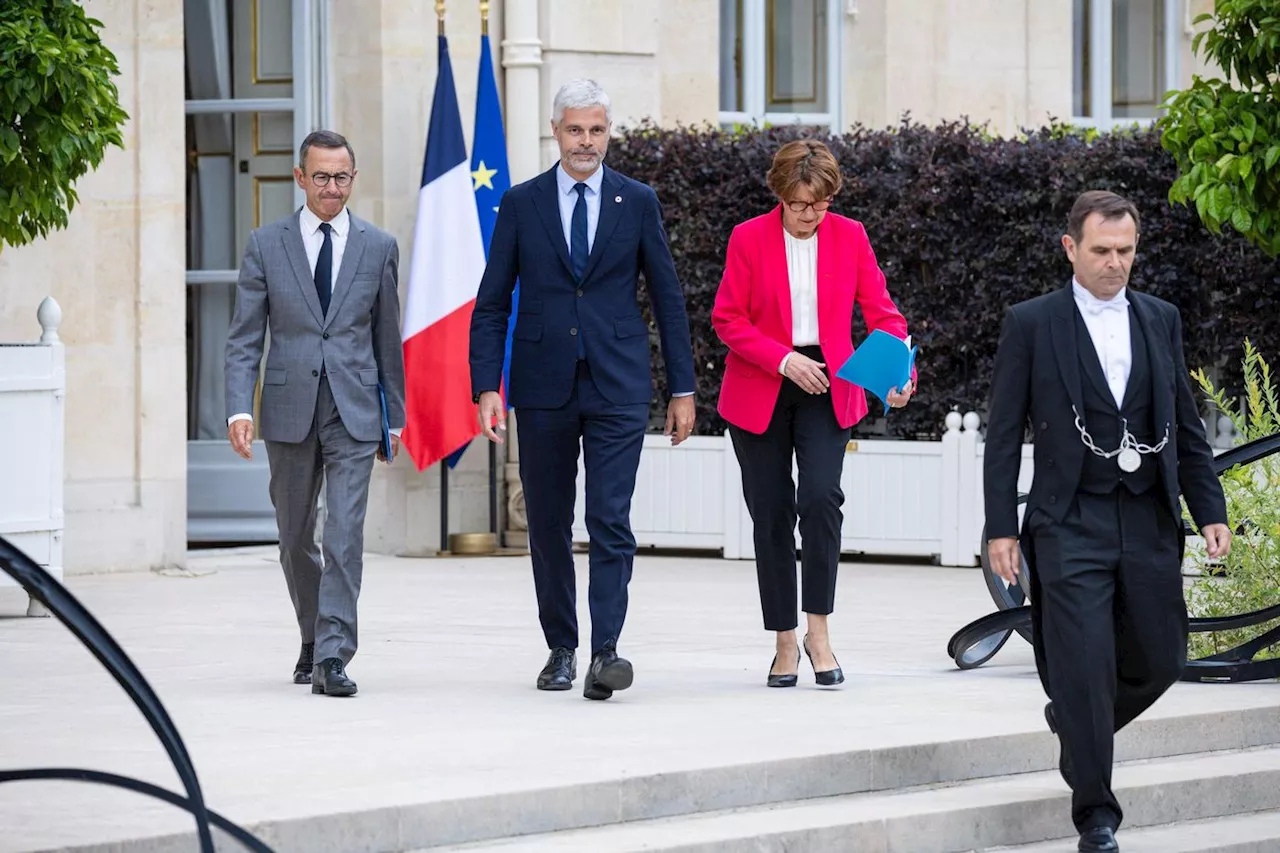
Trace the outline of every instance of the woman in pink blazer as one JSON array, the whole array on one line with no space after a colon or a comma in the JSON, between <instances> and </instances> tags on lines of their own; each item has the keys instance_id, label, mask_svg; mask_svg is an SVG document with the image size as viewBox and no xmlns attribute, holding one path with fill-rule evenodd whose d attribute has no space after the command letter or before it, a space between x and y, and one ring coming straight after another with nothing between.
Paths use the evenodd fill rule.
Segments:
<instances>
[{"instance_id":1,"label":"woman in pink blazer","mask_svg":"<svg viewBox=\"0 0 1280 853\"><path fill-rule=\"evenodd\" d=\"M851 327L855 304L861 308L867 327L906 337L908 324L892 302L863 225L827 210L843 184L837 160L822 142L798 139L783 146L776 154L766 180L781 202L773 211L737 225L729 240L726 265L713 310L712 324L729 349L718 408L727 423L742 475L743 494L753 523L758 582L765 630L776 632L776 653L767 678L769 687L792 687L797 683L800 658L797 640L797 587L794 533L798 515L801 538L802 607L808 618L803 646L820 685L837 685L845 679L829 643L827 616L832 612L843 519L840 474L852 427L868 412L864 390L832 375L853 353ZM915 385L913 380L887 397L891 407L905 406ZM799 471L798 488L792 479L793 454Z\"/></svg>"}]
</instances>

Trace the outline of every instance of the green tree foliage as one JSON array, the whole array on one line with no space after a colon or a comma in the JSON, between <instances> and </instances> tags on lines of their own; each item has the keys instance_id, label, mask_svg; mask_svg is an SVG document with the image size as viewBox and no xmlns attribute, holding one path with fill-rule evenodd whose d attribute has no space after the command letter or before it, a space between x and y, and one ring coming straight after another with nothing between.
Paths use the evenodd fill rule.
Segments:
<instances>
[{"instance_id":1,"label":"green tree foliage","mask_svg":"<svg viewBox=\"0 0 1280 853\"><path fill-rule=\"evenodd\" d=\"M108 144L123 148L121 126L129 117L121 108L112 78L119 74L115 57L99 38L101 22L88 17L75 0L4 0L0 5L0 244L24 245L56 228L64 228L78 198L73 184L101 162Z\"/></svg>"},{"instance_id":2,"label":"green tree foliage","mask_svg":"<svg viewBox=\"0 0 1280 853\"><path fill-rule=\"evenodd\" d=\"M1275 0L1216 0L1214 14L1198 16L1196 23L1212 19L1213 28L1195 35L1193 50L1227 74L1232 80L1195 78L1190 88L1167 96L1167 114L1158 122L1163 133L1162 144L1175 158L1180 174L1168 193L1171 203L1193 204L1200 220L1216 234L1227 224L1272 257L1280 255L1280 3Z\"/></svg>"}]
</instances>

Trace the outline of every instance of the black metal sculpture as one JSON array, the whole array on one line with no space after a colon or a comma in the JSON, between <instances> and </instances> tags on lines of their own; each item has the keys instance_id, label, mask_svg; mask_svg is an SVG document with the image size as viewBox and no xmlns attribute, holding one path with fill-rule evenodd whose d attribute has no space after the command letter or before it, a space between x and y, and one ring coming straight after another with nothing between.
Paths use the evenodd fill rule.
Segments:
<instances>
[{"instance_id":1,"label":"black metal sculpture","mask_svg":"<svg viewBox=\"0 0 1280 853\"><path fill-rule=\"evenodd\" d=\"M254 853L273 853L270 848L248 832L207 807L190 757L176 728L157 695L135 665L111 635L69 591L22 552L0 536L0 568L16 580L33 600L39 601L73 633L111 674L138 707L167 751L186 791L186 797L139 780L98 771L74 768L47 768L0 771L0 783L27 780L69 780L90 782L120 787L160 799L191 813L195 820L201 853L215 853L211 825L229 834Z\"/></svg>"},{"instance_id":2,"label":"black metal sculpture","mask_svg":"<svg viewBox=\"0 0 1280 853\"><path fill-rule=\"evenodd\" d=\"M1030 610L1023 587L1031 570L1024 559L1021 566L1022 580L1018 586L1008 586L990 567L985 527L982 536L981 566L984 580L998 610L960 628L949 640L947 653L960 669L971 669L981 666L995 656L1015 631L1028 642L1032 641ZM1249 641L1220 653L1188 661L1180 680L1195 682L1241 682L1280 677L1280 659L1253 660L1258 653L1280 642L1280 625ZM1215 458L1215 470L1219 477L1236 466L1247 465L1280 452L1280 432L1227 450ZM1190 618L1191 633L1207 633L1255 627L1280 618L1280 604L1249 613L1220 617ZM1019 504L1025 503L1027 495L1019 494Z\"/></svg>"}]
</instances>

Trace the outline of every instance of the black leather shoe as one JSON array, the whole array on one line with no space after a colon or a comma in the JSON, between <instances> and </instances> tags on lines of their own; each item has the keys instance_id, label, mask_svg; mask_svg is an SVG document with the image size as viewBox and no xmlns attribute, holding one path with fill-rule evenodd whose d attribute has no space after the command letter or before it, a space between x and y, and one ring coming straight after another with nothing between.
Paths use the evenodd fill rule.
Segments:
<instances>
[{"instance_id":1,"label":"black leather shoe","mask_svg":"<svg viewBox=\"0 0 1280 853\"><path fill-rule=\"evenodd\" d=\"M818 684L824 686L832 686L840 684L845 680L841 668L837 665L836 669L821 671L815 670L815 679ZM811 667L813 664L813 660L808 648L806 635L802 644L806 655L810 659Z\"/></svg>"},{"instance_id":2,"label":"black leather shoe","mask_svg":"<svg viewBox=\"0 0 1280 853\"><path fill-rule=\"evenodd\" d=\"M583 694L586 699L601 701L606 700L612 697L613 691L601 685L596 679L593 669L589 666L584 679L584 685Z\"/></svg>"},{"instance_id":3,"label":"black leather shoe","mask_svg":"<svg viewBox=\"0 0 1280 853\"><path fill-rule=\"evenodd\" d=\"M298 684L307 684L311 682L312 672L314 664L314 643L302 643L300 654L293 675L293 683Z\"/></svg>"},{"instance_id":4,"label":"black leather shoe","mask_svg":"<svg viewBox=\"0 0 1280 853\"><path fill-rule=\"evenodd\" d=\"M769 688L780 688L795 687L798 682L798 673L786 674L774 674L773 670L777 662L777 654L772 661L766 683ZM800 653L797 649L796 665L798 670L800 660Z\"/></svg>"},{"instance_id":5,"label":"black leather shoe","mask_svg":"<svg viewBox=\"0 0 1280 853\"><path fill-rule=\"evenodd\" d=\"M1097 827L1081 833L1077 849L1083 853L1116 853L1120 850L1113 831L1110 827Z\"/></svg>"},{"instance_id":6,"label":"black leather shoe","mask_svg":"<svg viewBox=\"0 0 1280 853\"><path fill-rule=\"evenodd\" d=\"M628 689L633 682L634 673L632 665L628 660L619 657L614 646L611 642L593 656L584 684L584 698L601 700L610 698L615 691Z\"/></svg>"},{"instance_id":7,"label":"black leather shoe","mask_svg":"<svg viewBox=\"0 0 1280 853\"><path fill-rule=\"evenodd\" d=\"M575 651L566 647L557 647L551 651L547 661L537 678L537 690L562 691L571 689L573 681L576 677L576 655Z\"/></svg>"},{"instance_id":8,"label":"black leather shoe","mask_svg":"<svg viewBox=\"0 0 1280 853\"><path fill-rule=\"evenodd\" d=\"M1074 790L1073 775L1073 768L1067 751L1060 735L1059 734L1060 750L1059 767L1061 775L1068 786ZM1044 712L1046 721L1050 730L1053 734L1058 735L1058 731L1052 701L1045 706Z\"/></svg>"},{"instance_id":9,"label":"black leather shoe","mask_svg":"<svg viewBox=\"0 0 1280 853\"><path fill-rule=\"evenodd\" d=\"M312 673L312 693L333 696L351 696L356 694L358 685L346 675L343 663L339 658L327 658L314 666Z\"/></svg>"}]
</instances>

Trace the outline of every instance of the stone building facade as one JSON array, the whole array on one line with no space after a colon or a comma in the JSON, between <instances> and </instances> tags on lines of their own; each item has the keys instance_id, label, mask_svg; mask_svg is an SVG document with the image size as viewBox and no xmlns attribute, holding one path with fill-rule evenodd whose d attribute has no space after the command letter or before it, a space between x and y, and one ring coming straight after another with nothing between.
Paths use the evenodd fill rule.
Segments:
<instances>
[{"instance_id":1,"label":"stone building facade","mask_svg":"<svg viewBox=\"0 0 1280 853\"><path fill-rule=\"evenodd\" d=\"M397 235L404 259L409 258L437 58L436 2L416 0L94 0L92 11L121 64L117 84L129 115L124 150L111 150L100 169L82 180L70 227L28 247L0 251L0 340L27 339L36 305L52 293L63 306L67 352L65 561L68 574L182 565L189 542L269 540L274 527L265 490L265 452L242 464L226 448L221 399L220 334L225 334L233 278L249 227L290 212L301 200L288 179L298 143L308 130L325 125L350 137L360 169L351 209ZM966 116L1004 135L1054 119L1097 125L1151 118L1165 89L1185 85L1199 69L1190 51L1191 18L1213 7L1208 0L495 0L488 5L493 56L503 99L512 181L525 180L555 161L549 123L552 94L568 78L592 75L610 91L619 126L650 119L664 125L800 121L839 128L895 125L905 112L925 123ZM439 546L439 470L420 473L404 458L374 475L367 535L369 549L398 554L432 554ZM447 0L445 18L464 126L470 136L480 42L480 2ZM450 475L450 529L457 532L488 529L488 456L477 444Z\"/></svg>"}]
</instances>

